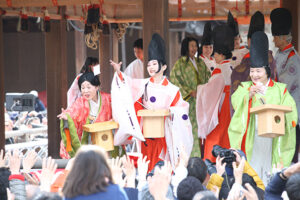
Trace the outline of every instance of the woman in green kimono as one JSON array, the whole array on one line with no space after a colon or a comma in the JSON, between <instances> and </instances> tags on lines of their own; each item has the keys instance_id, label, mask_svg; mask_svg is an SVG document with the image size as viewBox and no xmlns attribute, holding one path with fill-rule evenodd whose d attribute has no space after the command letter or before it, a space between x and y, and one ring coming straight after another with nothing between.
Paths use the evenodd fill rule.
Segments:
<instances>
[{"instance_id":1,"label":"woman in green kimono","mask_svg":"<svg viewBox=\"0 0 300 200\"><path fill-rule=\"evenodd\" d=\"M188 102L190 106L189 109L189 115L192 125L194 140L193 149L191 155L193 157L197 156L200 157L201 153L198 135L198 131L195 106L196 106L196 90L198 85L207 83L211 75L210 71L208 69L202 59L199 58L199 48L198 41L194 38L187 37L182 41L181 52L181 58L178 59L171 71L170 76L170 81L174 84L180 88L180 91L184 100ZM198 51L197 57L194 56Z\"/></svg>"},{"instance_id":2,"label":"woman in green kimono","mask_svg":"<svg viewBox=\"0 0 300 200\"><path fill-rule=\"evenodd\" d=\"M288 91L285 84L273 81L270 77L271 73L270 67L268 65L268 40L266 34L262 30L254 33L251 40L250 55L250 60L251 64L250 73L251 81L241 83L241 84L231 98L233 107L235 111L230 124L228 131L231 147L237 149L241 149L245 152L250 164L262 179L265 184L268 182L269 174L273 166L279 163L283 164L286 167L290 165L294 154L295 149L296 135L295 128L297 120L297 112L296 105L294 100ZM285 135L280 137L272 138L261 137L257 135L257 119L255 114L250 114L250 108L262 105L262 103L288 106L292 107L292 112L285 113Z\"/></svg>"}]
</instances>

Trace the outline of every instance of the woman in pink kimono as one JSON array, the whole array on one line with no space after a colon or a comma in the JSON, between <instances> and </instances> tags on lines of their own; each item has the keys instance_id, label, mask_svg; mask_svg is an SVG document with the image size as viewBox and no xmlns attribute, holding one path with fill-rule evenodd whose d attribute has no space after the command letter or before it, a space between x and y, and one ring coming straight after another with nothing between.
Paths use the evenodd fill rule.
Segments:
<instances>
[{"instance_id":1,"label":"woman in pink kimono","mask_svg":"<svg viewBox=\"0 0 300 200\"><path fill-rule=\"evenodd\" d=\"M62 139L60 151L60 156L67 159L74 156L76 152L82 144L89 144L89 133L83 131L82 125L89 124L96 122L100 122L112 120L111 103L111 99L110 95L99 91L100 82L97 76L94 76L94 73L90 72L81 75L78 81L78 86L81 92L81 96L77 98L73 104L69 106L67 110L62 109L62 113L58 117L61 121L61 135Z\"/></svg>"},{"instance_id":2,"label":"woman in pink kimono","mask_svg":"<svg viewBox=\"0 0 300 200\"><path fill-rule=\"evenodd\" d=\"M93 67L99 63L98 59L94 57L87 57L84 64L79 73L74 80L67 93L67 107L69 107L74 103L77 98L81 96L81 93L78 85L78 81L81 75L88 72L93 72Z\"/></svg>"}]
</instances>

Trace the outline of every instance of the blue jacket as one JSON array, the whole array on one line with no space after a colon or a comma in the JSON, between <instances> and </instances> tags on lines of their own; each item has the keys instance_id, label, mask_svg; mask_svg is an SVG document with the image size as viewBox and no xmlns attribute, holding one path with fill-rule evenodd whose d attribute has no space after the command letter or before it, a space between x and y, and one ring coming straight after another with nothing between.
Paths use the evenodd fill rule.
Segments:
<instances>
[{"instance_id":1,"label":"blue jacket","mask_svg":"<svg viewBox=\"0 0 300 200\"><path fill-rule=\"evenodd\" d=\"M285 189L285 186L287 181L282 179L279 175L281 173L279 172L277 173L276 173L270 182L267 186L265 192L265 200L282 200L284 199L280 197Z\"/></svg>"},{"instance_id":2,"label":"blue jacket","mask_svg":"<svg viewBox=\"0 0 300 200\"><path fill-rule=\"evenodd\" d=\"M104 200L128 200L128 198L124 190L117 185L115 184L110 184L106 189L106 191L93 194L89 195L82 195L72 198L65 198L65 200L95 200L99 199Z\"/></svg>"}]
</instances>

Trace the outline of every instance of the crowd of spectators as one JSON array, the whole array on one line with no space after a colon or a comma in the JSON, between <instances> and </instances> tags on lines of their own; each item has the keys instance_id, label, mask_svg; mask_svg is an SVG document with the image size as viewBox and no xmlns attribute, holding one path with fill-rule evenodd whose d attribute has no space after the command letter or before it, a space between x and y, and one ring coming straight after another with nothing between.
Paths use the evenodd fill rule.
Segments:
<instances>
[{"instance_id":1,"label":"crowd of spectators","mask_svg":"<svg viewBox=\"0 0 300 200\"><path fill-rule=\"evenodd\" d=\"M230 163L224 162L224 158L218 156L215 165L206 163L198 157L193 157L189 158L185 151L181 151L179 162L175 168L172 168L171 164L167 162L159 161L153 170L149 172L148 166L149 162L146 157L139 157L136 168L133 160L126 156L114 158L109 158L107 153L100 147L92 145L83 145L74 158L70 159L65 169L58 169L54 159L50 157L42 159L42 170L34 170L32 168L38 159L36 152L32 151L28 153L25 158L18 150L4 154L1 150L0 157L0 199L19 200L33 199L36 200L48 199L55 200L63 199L72 200L90 200L94 199L127 200L143 199L148 200L164 200L168 199L189 200L213 200L217 199L240 200L259 200L263 199L270 200L284 199L296 200L300 199L300 163L296 163L285 169L281 169L272 176L269 183L265 186L261 179L248 163L245 156L234 150L236 158L235 162ZM208 169L215 168L215 170Z\"/></svg>"}]
</instances>

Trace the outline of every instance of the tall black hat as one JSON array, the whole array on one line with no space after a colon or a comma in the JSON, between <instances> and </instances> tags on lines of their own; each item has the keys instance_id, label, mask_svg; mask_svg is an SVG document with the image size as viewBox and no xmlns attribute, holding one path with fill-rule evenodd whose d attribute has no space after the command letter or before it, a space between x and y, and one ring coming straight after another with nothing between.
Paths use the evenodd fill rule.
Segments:
<instances>
[{"instance_id":1,"label":"tall black hat","mask_svg":"<svg viewBox=\"0 0 300 200\"><path fill-rule=\"evenodd\" d=\"M239 29L237 21L235 20L231 12L229 10L227 20L227 25L232 29L234 36L235 37L239 35Z\"/></svg>"},{"instance_id":2,"label":"tall black hat","mask_svg":"<svg viewBox=\"0 0 300 200\"><path fill-rule=\"evenodd\" d=\"M167 64L166 63L165 52L165 45L164 41L159 34L155 33L152 36L152 38L148 47L148 59L149 61L153 60L157 60L159 62L163 65Z\"/></svg>"},{"instance_id":3,"label":"tall black hat","mask_svg":"<svg viewBox=\"0 0 300 200\"><path fill-rule=\"evenodd\" d=\"M202 38L201 42L201 46L206 45L211 45L213 44L212 33L211 23L209 22L207 22L204 27L203 35Z\"/></svg>"},{"instance_id":4,"label":"tall black hat","mask_svg":"<svg viewBox=\"0 0 300 200\"><path fill-rule=\"evenodd\" d=\"M251 68L259 68L268 66L268 50L269 46L268 39L267 35L262 31L258 31L254 33L251 38L250 55Z\"/></svg>"},{"instance_id":5,"label":"tall black hat","mask_svg":"<svg viewBox=\"0 0 300 200\"><path fill-rule=\"evenodd\" d=\"M252 15L249 28L247 37L250 38L251 38L254 33L258 31L264 31L265 26L264 15L259 11L258 11L253 14L255 15Z\"/></svg>"},{"instance_id":6,"label":"tall black hat","mask_svg":"<svg viewBox=\"0 0 300 200\"><path fill-rule=\"evenodd\" d=\"M275 36L283 35L287 35L291 32L292 24L292 17L290 11L284 8L277 8L271 11L270 17L272 25L271 24L272 35Z\"/></svg>"},{"instance_id":7,"label":"tall black hat","mask_svg":"<svg viewBox=\"0 0 300 200\"><path fill-rule=\"evenodd\" d=\"M232 29L227 25L219 25L214 28L212 35L213 39L214 51L218 53L220 53L224 55L229 55L232 53L230 52L234 50L234 36L232 32ZM228 60L231 56L226 56Z\"/></svg>"}]
</instances>

